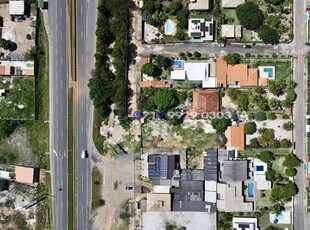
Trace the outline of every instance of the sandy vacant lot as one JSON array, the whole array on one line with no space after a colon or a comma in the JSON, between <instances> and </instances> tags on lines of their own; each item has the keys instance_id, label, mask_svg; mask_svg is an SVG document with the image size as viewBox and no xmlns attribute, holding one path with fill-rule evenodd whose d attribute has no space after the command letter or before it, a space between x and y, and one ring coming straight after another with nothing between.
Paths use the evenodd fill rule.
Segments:
<instances>
[{"instance_id":1,"label":"sandy vacant lot","mask_svg":"<svg viewBox=\"0 0 310 230\"><path fill-rule=\"evenodd\" d=\"M0 16L4 18L3 19L2 38L13 41L17 44L17 50L14 51L11 55L13 60L21 60L23 57L26 51L27 51L33 46L35 46L35 27L31 27L31 24L36 20L36 16L32 16L21 22L19 22L11 21L11 18L9 14L9 5L7 4L1 4L0 7ZM31 40L26 39L27 34L30 34L32 38ZM8 51L1 50L1 52L8 53Z\"/></svg>"}]
</instances>

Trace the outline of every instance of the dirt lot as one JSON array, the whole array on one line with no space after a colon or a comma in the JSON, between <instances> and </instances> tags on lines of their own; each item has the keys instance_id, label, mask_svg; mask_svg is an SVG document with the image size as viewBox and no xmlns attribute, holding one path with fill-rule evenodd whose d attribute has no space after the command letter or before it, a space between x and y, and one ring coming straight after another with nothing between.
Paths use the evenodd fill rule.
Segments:
<instances>
[{"instance_id":1,"label":"dirt lot","mask_svg":"<svg viewBox=\"0 0 310 230\"><path fill-rule=\"evenodd\" d=\"M120 207L121 203L129 199L134 199L134 190L126 190L126 186L134 187L134 159L132 154L120 154L113 158L108 157L104 157L102 162L94 164L100 170L103 177L102 195L102 199L105 200L105 205L97 209L93 215L92 220L92 230L99 230L122 229L121 222L119 218L120 212Z\"/></svg>"},{"instance_id":2,"label":"dirt lot","mask_svg":"<svg viewBox=\"0 0 310 230\"><path fill-rule=\"evenodd\" d=\"M11 55L12 59L17 60L22 60L25 53L25 52L29 50L32 46L35 46L35 27L31 27L31 23L36 20L36 16L31 16L25 20L20 22L11 21L11 18L9 14L9 5L7 4L1 4L0 7L0 16L4 18L3 19L2 38L15 42L17 46L17 48ZM26 39L27 34L30 34L32 38L31 40ZM9 51L4 52L4 50L0 50L6 54L10 53L9 52Z\"/></svg>"}]
</instances>

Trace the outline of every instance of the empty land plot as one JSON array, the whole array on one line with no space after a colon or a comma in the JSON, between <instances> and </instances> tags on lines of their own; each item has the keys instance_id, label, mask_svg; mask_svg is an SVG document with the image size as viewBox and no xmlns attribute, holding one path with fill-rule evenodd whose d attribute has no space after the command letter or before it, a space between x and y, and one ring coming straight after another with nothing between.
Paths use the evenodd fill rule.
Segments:
<instances>
[{"instance_id":1,"label":"empty land plot","mask_svg":"<svg viewBox=\"0 0 310 230\"><path fill-rule=\"evenodd\" d=\"M5 90L5 93L1 95L0 100L0 108L1 106L0 115L0 119L34 119L35 111L35 82L34 78L20 77L12 77L9 83L4 79L0 79L1 83L0 84L0 91L1 89Z\"/></svg>"}]
</instances>

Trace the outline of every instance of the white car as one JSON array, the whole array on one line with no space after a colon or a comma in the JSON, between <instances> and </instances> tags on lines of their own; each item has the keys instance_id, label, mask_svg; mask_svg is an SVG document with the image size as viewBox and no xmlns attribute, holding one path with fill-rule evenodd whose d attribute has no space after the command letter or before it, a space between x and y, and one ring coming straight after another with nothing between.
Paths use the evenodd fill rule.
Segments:
<instances>
[{"instance_id":1,"label":"white car","mask_svg":"<svg viewBox=\"0 0 310 230\"><path fill-rule=\"evenodd\" d=\"M81 156L81 158L85 159L83 158L88 158L88 155L87 150L83 150Z\"/></svg>"}]
</instances>

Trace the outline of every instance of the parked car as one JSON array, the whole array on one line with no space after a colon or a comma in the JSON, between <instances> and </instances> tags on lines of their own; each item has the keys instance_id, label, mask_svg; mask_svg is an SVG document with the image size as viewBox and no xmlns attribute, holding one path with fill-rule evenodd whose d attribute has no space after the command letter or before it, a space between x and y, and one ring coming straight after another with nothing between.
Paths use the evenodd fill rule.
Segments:
<instances>
[{"instance_id":1,"label":"parked car","mask_svg":"<svg viewBox=\"0 0 310 230\"><path fill-rule=\"evenodd\" d=\"M224 43L219 43L218 46L221 47L225 47L227 45Z\"/></svg>"},{"instance_id":2,"label":"parked car","mask_svg":"<svg viewBox=\"0 0 310 230\"><path fill-rule=\"evenodd\" d=\"M81 156L81 158L86 159L84 158L88 158L88 154L87 150L83 150Z\"/></svg>"},{"instance_id":3,"label":"parked car","mask_svg":"<svg viewBox=\"0 0 310 230\"><path fill-rule=\"evenodd\" d=\"M132 190L134 188L130 186L131 187L126 187L126 190Z\"/></svg>"},{"instance_id":4,"label":"parked car","mask_svg":"<svg viewBox=\"0 0 310 230\"><path fill-rule=\"evenodd\" d=\"M243 48L251 48L251 45L244 45Z\"/></svg>"}]
</instances>

